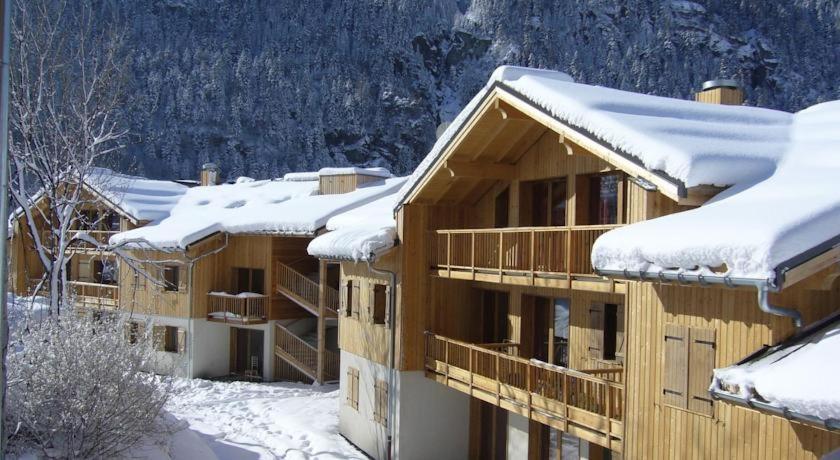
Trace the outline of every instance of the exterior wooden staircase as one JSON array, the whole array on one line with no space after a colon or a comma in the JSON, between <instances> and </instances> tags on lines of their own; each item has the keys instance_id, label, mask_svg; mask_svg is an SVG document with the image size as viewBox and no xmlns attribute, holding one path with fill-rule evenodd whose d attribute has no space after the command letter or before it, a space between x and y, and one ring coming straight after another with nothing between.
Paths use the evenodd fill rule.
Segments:
<instances>
[{"instance_id":1,"label":"exterior wooden staircase","mask_svg":"<svg viewBox=\"0 0 840 460\"><path fill-rule=\"evenodd\" d=\"M276 262L277 291L291 300L315 316L319 316L319 308L318 303L321 284L311 279L289 266L281 262ZM325 303L326 317L338 317L339 295L337 290L328 286L324 286L325 292Z\"/></svg>"},{"instance_id":2,"label":"exterior wooden staircase","mask_svg":"<svg viewBox=\"0 0 840 460\"><path fill-rule=\"evenodd\" d=\"M318 352L317 348L299 337L284 326L276 323L274 355L287 362L300 372L317 381ZM338 354L326 349L324 357L324 365L325 381L331 381L338 380L340 359Z\"/></svg>"}]
</instances>

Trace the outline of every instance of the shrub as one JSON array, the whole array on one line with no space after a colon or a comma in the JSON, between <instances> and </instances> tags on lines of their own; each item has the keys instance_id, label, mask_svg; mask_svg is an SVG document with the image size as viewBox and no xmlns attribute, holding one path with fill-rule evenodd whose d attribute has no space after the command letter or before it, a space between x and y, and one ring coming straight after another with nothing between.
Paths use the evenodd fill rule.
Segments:
<instances>
[{"instance_id":1,"label":"shrub","mask_svg":"<svg viewBox=\"0 0 840 460\"><path fill-rule=\"evenodd\" d=\"M124 323L116 317L87 318L69 312L60 316L42 320L24 330L12 331L8 360L8 380L6 429L9 434L9 451L38 449L44 456L56 458L100 458L113 457L124 452L156 428L156 421L166 400L166 392L155 381L155 377L142 371L151 355L147 337L139 337L130 344Z\"/></svg>"}]
</instances>

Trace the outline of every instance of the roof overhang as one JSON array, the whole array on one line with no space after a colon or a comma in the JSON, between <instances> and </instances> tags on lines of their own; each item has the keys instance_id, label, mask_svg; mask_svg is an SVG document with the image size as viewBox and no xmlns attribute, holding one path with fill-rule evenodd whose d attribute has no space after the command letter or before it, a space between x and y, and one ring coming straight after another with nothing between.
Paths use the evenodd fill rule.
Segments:
<instances>
[{"instance_id":1,"label":"roof overhang","mask_svg":"<svg viewBox=\"0 0 840 460\"><path fill-rule=\"evenodd\" d=\"M449 169L447 165L456 151L463 146L480 120L493 110L509 107L559 135L561 143L568 145L572 143L630 175L634 179L642 181L677 203L685 205L700 205L722 190L722 187L702 186L687 188L683 182L659 170L648 170L637 157L614 147L601 140L586 130L572 126L558 119L544 109L513 89L501 82L495 82L484 90L484 94L454 134L446 142L432 162L395 207L396 212L403 205L417 201L419 194L442 169ZM493 177L504 176L505 170L495 167L491 170ZM463 161L455 161L455 166L463 169ZM502 113L502 118L506 119L506 114Z\"/></svg>"}]
</instances>

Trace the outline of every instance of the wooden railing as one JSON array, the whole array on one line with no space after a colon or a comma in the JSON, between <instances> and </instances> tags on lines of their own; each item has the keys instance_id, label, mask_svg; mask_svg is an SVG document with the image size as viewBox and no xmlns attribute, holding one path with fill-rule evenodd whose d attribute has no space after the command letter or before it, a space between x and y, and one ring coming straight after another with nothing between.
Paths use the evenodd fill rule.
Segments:
<instances>
[{"instance_id":1,"label":"wooden railing","mask_svg":"<svg viewBox=\"0 0 840 460\"><path fill-rule=\"evenodd\" d=\"M446 385L485 401L616 451L622 452L624 403L624 385L595 375L506 354L489 349L485 345L465 343L427 332L425 347L427 375ZM591 371L615 375L620 369Z\"/></svg>"},{"instance_id":2,"label":"wooden railing","mask_svg":"<svg viewBox=\"0 0 840 460\"><path fill-rule=\"evenodd\" d=\"M109 243L110 237L118 233L117 231L95 230L71 230L68 235L68 236L72 238L79 234L86 233L94 240L98 243L102 245L106 245Z\"/></svg>"},{"instance_id":3,"label":"wooden railing","mask_svg":"<svg viewBox=\"0 0 840 460\"><path fill-rule=\"evenodd\" d=\"M267 313L269 301L267 296L263 295L253 295L241 296L233 294L219 293L211 293L207 293L207 307L208 319L216 321L236 323L250 323L265 322L267 319Z\"/></svg>"},{"instance_id":4,"label":"wooden railing","mask_svg":"<svg viewBox=\"0 0 840 460\"><path fill-rule=\"evenodd\" d=\"M299 337L280 324L276 324L275 335L275 354L288 362L313 379L317 379L318 352L317 348ZM326 349L324 359L325 373L327 380L333 380L338 378L340 366L340 359L338 354Z\"/></svg>"},{"instance_id":5,"label":"wooden railing","mask_svg":"<svg viewBox=\"0 0 840 460\"><path fill-rule=\"evenodd\" d=\"M113 308L117 307L119 299L119 286L115 285L76 281L68 281L69 290L75 297L75 301L77 306L92 308Z\"/></svg>"},{"instance_id":6,"label":"wooden railing","mask_svg":"<svg viewBox=\"0 0 840 460\"><path fill-rule=\"evenodd\" d=\"M432 232L431 251L431 264L434 268L452 271L476 271L503 274L536 275L594 276L590 255L593 244L599 236L621 225L599 225L595 226L549 227L439 230Z\"/></svg>"},{"instance_id":7,"label":"wooden railing","mask_svg":"<svg viewBox=\"0 0 840 460\"><path fill-rule=\"evenodd\" d=\"M275 271L277 278L277 286L281 289L281 293L294 295L299 303L305 303L309 310L313 310L317 314L319 295L320 283L309 278L287 265L280 262L276 262ZM325 306L328 316L337 316L337 311L339 307L339 294L337 290L329 286L324 286L325 290Z\"/></svg>"}]
</instances>

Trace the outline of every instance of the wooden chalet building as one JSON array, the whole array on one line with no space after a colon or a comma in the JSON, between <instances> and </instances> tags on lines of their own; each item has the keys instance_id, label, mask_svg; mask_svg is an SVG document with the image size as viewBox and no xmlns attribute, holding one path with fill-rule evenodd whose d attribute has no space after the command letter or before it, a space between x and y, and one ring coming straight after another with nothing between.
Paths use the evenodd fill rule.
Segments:
<instances>
[{"instance_id":1,"label":"wooden chalet building","mask_svg":"<svg viewBox=\"0 0 840 460\"><path fill-rule=\"evenodd\" d=\"M726 84L705 88L695 103L578 84L559 72L503 67L452 123L394 200L380 203L377 224L351 223L314 240L308 250L326 262L340 263L341 433L374 458L583 458L817 458L840 447L836 425L726 400L708 391L716 369L736 364L759 348L781 342L795 332L794 317L806 325L838 310L836 229L821 229L778 252L786 257L751 271L725 255L712 257L715 241L749 242L749 236L715 232L715 214L724 204L708 201L723 191L738 212L733 224L745 234L786 214L742 189L772 175L780 158L796 149L788 134L810 116L721 103L740 103L740 92ZM706 258L695 262L690 239L673 229L704 227ZM667 256L671 248L685 258L671 264ZM758 215L745 206L751 200L764 208ZM780 187L767 178L757 189Z\"/></svg>"},{"instance_id":2,"label":"wooden chalet building","mask_svg":"<svg viewBox=\"0 0 840 460\"><path fill-rule=\"evenodd\" d=\"M121 272L121 288L120 304L123 310L132 312L133 330L153 324L156 347L170 359L162 364L184 376L210 378L229 376L239 379L335 382L339 377L339 360L337 339L339 278L337 269L329 269L305 251L314 236L325 232L324 224L329 217L398 190L402 180L391 178L387 170L350 168L325 169L317 173L293 173L277 180L239 179L236 183L218 184L218 168L209 163L202 172L201 186L191 188L173 209L169 217L148 226L116 235L111 242L126 245L135 259L145 261L147 271L161 282L152 282L125 266Z\"/></svg>"},{"instance_id":3,"label":"wooden chalet building","mask_svg":"<svg viewBox=\"0 0 840 460\"><path fill-rule=\"evenodd\" d=\"M120 174L103 168L93 170L82 186L78 217L68 239L79 233L84 233L106 246L112 235L143 226L153 220L165 217L169 210L186 190L185 186L172 181L154 180ZM69 258L68 267L69 291L78 308L115 310L119 305L118 261L114 253L83 242L74 242L66 247L65 251ZM39 260L31 227L23 210L17 209L10 220L10 291L20 296L32 295L44 275L43 266ZM59 245L58 237L44 220L46 200L43 196L32 204L31 215L36 222L34 226L42 244L51 250ZM50 289L47 281L38 291L38 295L45 295Z\"/></svg>"}]
</instances>

